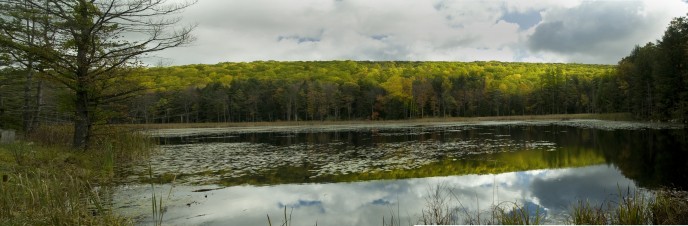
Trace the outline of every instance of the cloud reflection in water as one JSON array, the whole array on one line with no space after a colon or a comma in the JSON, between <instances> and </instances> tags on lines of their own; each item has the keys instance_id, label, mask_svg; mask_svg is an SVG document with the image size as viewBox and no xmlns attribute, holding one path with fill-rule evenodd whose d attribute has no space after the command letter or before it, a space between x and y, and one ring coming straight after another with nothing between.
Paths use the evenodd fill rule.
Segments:
<instances>
[{"instance_id":1,"label":"cloud reflection in water","mask_svg":"<svg viewBox=\"0 0 688 226\"><path fill-rule=\"evenodd\" d=\"M206 192L192 192L200 187L188 186L173 187L171 200L165 200L168 210L165 214L165 223L177 225L267 225L267 214L273 223L281 222L284 217L284 206L291 216L293 225L308 225L317 223L321 225L379 225L382 221L383 215L387 220L392 213L401 217L401 222L415 224L425 206L428 193L438 184L450 188L460 203L453 203L474 212L479 208L484 210L495 204L510 202L524 203L532 210L537 208L546 213L549 221L561 224L569 205L580 199L584 199L598 203L612 198L618 193L618 189L635 188L634 182L626 178L613 165L597 165L578 168L539 170L516 172L493 175L473 175L394 180L368 181L364 182L317 184L292 184L269 186L234 186ZM151 212L148 205L150 201L150 186L141 185L120 188L115 199L125 203L141 203L123 209L122 213L132 215Z\"/></svg>"}]
</instances>

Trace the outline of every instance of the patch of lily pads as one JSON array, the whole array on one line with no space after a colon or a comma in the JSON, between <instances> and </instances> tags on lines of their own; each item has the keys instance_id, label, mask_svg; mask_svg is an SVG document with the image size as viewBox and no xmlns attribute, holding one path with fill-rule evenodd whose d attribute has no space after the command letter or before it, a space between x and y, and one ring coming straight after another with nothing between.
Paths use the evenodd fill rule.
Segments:
<instances>
[{"instance_id":1,"label":"patch of lily pads","mask_svg":"<svg viewBox=\"0 0 688 226\"><path fill-rule=\"evenodd\" d=\"M513 131L526 131L529 127L554 126L543 130L546 135L567 134L567 128L576 128L606 130L671 129L684 128L680 124L607 121L601 120L567 120L563 121L509 121L407 124L315 126L296 126L245 128L226 128L161 130L150 132L163 138L184 137L182 144L160 145L161 152L151 158L149 162L132 166L126 169L128 177L123 182L148 182L152 180L165 183L173 181L182 184L232 184L306 183L310 181L326 181L337 176L417 169L439 161L471 158L471 156L488 156L497 153L531 150L556 151L558 147L550 138L538 137L514 137ZM346 140L346 133L359 133L364 144L354 144ZM289 142L268 142L255 138L269 134L266 139L289 139ZM203 138L230 138L222 141L204 142ZM243 141L240 136L249 134L253 139Z\"/></svg>"}]
</instances>

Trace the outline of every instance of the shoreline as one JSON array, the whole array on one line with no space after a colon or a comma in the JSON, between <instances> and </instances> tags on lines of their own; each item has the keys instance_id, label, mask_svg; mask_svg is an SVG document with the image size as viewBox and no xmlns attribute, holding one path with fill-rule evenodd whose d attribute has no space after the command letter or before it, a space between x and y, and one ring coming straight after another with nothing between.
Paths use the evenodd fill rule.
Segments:
<instances>
[{"instance_id":1,"label":"shoreline","mask_svg":"<svg viewBox=\"0 0 688 226\"><path fill-rule=\"evenodd\" d=\"M118 126L135 129L150 130L175 129L208 128L226 128L267 127L273 127L277 126L282 127L319 126L332 126L365 125L375 124L375 125L398 124L424 124L443 123L466 122L499 121L541 121L546 120L550 121L555 120L594 119L616 121L622 121L645 122L643 121L633 120L631 113L608 113L606 114L561 114L539 115L492 116L474 117L439 117L416 119L394 120L339 120L333 121L329 120L321 121L272 121L250 122L219 122L197 123L160 123L138 124L118 124Z\"/></svg>"},{"instance_id":2,"label":"shoreline","mask_svg":"<svg viewBox=\"0 0 688 226\"><path fill-rule=\"evenodd\" d=\"M159 124L148 127L150 125L138 125L139 127L130 127L157 138L200 136L207 136L227 134L260 133L268 132L287 133L338 132L360 130L387 130L416 128L435 129L468 126L497 126L516 125L543 126L550 125L567 126L605 130L667 129L685 129L685 124L624 120L618 115L596 115L584 114L582 115L558 115L536 116L501 117L459 118L453 118L445 119L439 118L419 120L368 121L331 121L319 122L307 121L303 123L292 122L288 123L281 122L269 123L218 123L196 124L177 124L173 125Z\"/></svg>"}]
</instances>

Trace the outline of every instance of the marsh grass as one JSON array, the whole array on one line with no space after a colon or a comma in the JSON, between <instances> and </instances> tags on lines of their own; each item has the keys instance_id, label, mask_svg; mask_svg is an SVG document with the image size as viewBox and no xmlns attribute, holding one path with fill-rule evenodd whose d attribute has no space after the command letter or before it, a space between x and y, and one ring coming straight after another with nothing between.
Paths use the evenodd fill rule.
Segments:
<instances>
[{"instance_id":1,"label":"marsh grass","mask_svg":"<svg viewBox=\"0 0 688 226\"><path fill-rule=\"evenodd\" d=\"M688 192L669 189L664 189L659 191L656 195L654 202L651 203L649 207L653 217L652 222L653 224L662 225L688 225Z\"/></svg>"},{"instance_id":2,"label":"marsh grass","mask_svg":"<svg viewBox=\"0 0 688 226\"><path fill-rule=\"evenodd\" d=\"M401 210L399 200L397 196L397 200L396 205L388 205L390 215L387 219L384 215L382 223L383 226L400 226L402 225L401 216ZM411 223L411 219L410 216L406 225L415 225Z\"/></svg>"},{"instance_id":3,"label":"marsh grass","mask_svg":"<svg viewBox=\"0 0 688 226\"><path fill-rule=\"evenodd\" d=\"M604 225L611 224L618 225L665 224L676 225L688 225L688 192L668 189L664 188L652 193L645 192L639 189L633 190L629 188L625 190L618 188L615 200L607 201L597 204L592 204L586 200L578 200L569 211L569 220L565 223L580 225ZM426 198L425 207L422 211L419 223L427 225L475 224L482 225L498 224L507 225L537 225L545 223L547 213L541 212L541 207L517 202L504 202L491 206L484 210L479 210L472 212L465 208L458 197L454 195L451 189L444 185L438 185L428 190ZM396 224L382 223L385 225L398 225ZM463 222L459 222L459 218L463 218Z\"/></svg>"},{"instance_id":4,"label":"marsh grass","mask_svg":"<svg viewBox=\"0 0 688 226\"><path fill-rule=\"evenodd\" d=\"M619 188L619 200L615 209L611 224L620 225L631 225L650 224L652 221L652 215L649 207L653 201L648 198L638 190L630 191L629 187L625 193L625 195Z\"/></svg>"},{"instance_id":5,"label":"marsh grass","mask_svg":"<svg viewBox=\"0 0 688 226\"><path fill-rule=\"evenodd\" d=\"M516 202L505 202L495 207L493 211L496 213L496 220L499 224L508 225L538 225L543 223L544 218L544 214L540 212L539 206L535 207L536 208L534 212L529 209L528 205L524 204L520 204ZM502 205L505 205L509 207L503 207Z\"/></svg>"},{"instance_id":6,"label":"marsh grass","mask_svg":"<svg viewBox=\"0 0 688 226\"><path fill-rule=\"evenodd\" d=\"M624 225L656 224L667 225L684 225L688 224L688 193L684 191L678 191L666 188L655 191L653 195L636 190L631 191L628 187L625 192L620 188L617 195L618 201L610 201L594 206L587 202L580 201L571 208L569 223L576 224L599 225L605 224Z\"/></svg>"},{"instance_id":7,"label":"marsh grass","mask_svg":"<svg viewBox=\"0 0 688 226\"><path fill-rule=\"evenodd\" d=\"M130 225L134 223L129 220L118 216L111 211L112 187L117 176L115 169L119 166L148 156L154 149L154 142L143 135L126 129L112 127L97 129L102 132L95 135L89 151L72 150L70 146L73 131L69 125L50 125L40 127L31 134L27 134L25 139L9 144L0 144L0 173L3 179L0 183L0 225Z\"/></svg>"},{"instance_id":8,"label":"marsh grass","mask_svg":"<svg viewBox=\"0 0 688 226\"><path fill-rule=\"evenodd\" d=\"M155 182L153 182L153 172L152 167L149 163L149 177L151 180L150 184L152 193L151 200L152 204L151 206L153 221L156 226L162 225L164 220L164 215L167 211L167 207L163 205L163 199L164 197L162 192L158 195L156 192ZM167 199L169 200L172 193L172 189L174 188L174 182L176 178L173 178L170 183L172 184L167 194Z\"/></svg>"},{"instance_id":9,"label":"marsh grass","mask_svg":"<svg viewBox=\"0 0 688 226\"><path fill-rule=\"evenodd\" d=\"M292 218L293 208L291 208L291 212L290 210L288 217L287 214L287 207L285 204L284 209L284 213L282 221L280 225L281 226L288 226L292 224ZM268 225L271 226L272 226L272 222L268 213L267 217ZM317 225L317 221L316 224L314 225Z\"/></svg>"},{"instance_id":10,"label":"marsh grass","mask_svg":"<svg viewBox=\"0 0 688 226\"><path fill-rule=\"evenodd\" d=\"M573 206L570 211L570 216L569 223L579 225L603 225L609 223L608 219L609 219L607 212L604 208L604 204L598 205L593 205L588 201L579 200L576 205Z\"/></svg>"},{"instance_id":11,"label":"marsh grass","mask_svg":"<svg viewBox=\"0 0 688 226\"><path fill-rule=\"evenodd\" d=\"M67 175L59 176L45 170L37 170L13 174L10 181L0 183L0 195L3 199L0 203L0 210L3 214L0 218L0 225L127 225L132 223L126 219L118 217L111 212L108 206L103 200L108 193L107 188L97 187L79 178Z\"/></svg>"},{"instance_id":12,"label":"marsh grass","mask_svg":"<svg viewBox=\"0 0 688 226\"><path fill-rule=\"evenodd\" d=\"M420 222L425 225L442 225L457 224L458 218L458 208L452 206L454 201L458 201L452 190L443 184L439 184L432 188L428 188L427 195L425 199L425 208L422 210Z\"/></svg>"},{"instance_id":13,"label":"marsh grass","mask_svg":"<svg viewBox=\"0 0 688 226\"><path fill-rule=\"evenodd\" d=\"M456 196L452 190L445 185L440 184L429 190L426 199L425 207L422 212L419 222L426 225L448 225L465 224L474 225L499 224L514 225L518 224L523 225L535 225L543 223L545 216L540 210L539 206L532 212L527 205L516 202L503 202L499 204L491 206L484 210L479 210L471 212L463 206L460 199ZM463 222L458 221L462 218Z\"/></svg>"}]
</instances>

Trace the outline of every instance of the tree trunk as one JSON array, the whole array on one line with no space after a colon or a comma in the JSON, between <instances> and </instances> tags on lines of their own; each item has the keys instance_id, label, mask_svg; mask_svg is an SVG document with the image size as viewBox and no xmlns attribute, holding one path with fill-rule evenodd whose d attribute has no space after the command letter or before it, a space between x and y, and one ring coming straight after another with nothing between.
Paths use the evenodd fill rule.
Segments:
<instances>
[{"instance_id":1,"label":"tree trunk","mask_svg":"<svg viewBox=\"0 0 688 226\"><path fill-rule=\"evenodd\" d=\"M41 125L39 125L39 120L43 105L44 105L43 100L43 81L39 80L37 85L36 88L36 101L35 99L36 105L34 109L34 113L32 116L31 128L34 129Z\"/></svg>"},{"instance_id":2,"label":"tree trunk","mask_svg":"<svg viewBox=\"0 0 688 226\"><path fill-rule=\"evenodd\" d=\"M33 67L33 62L29 61L27 65L27 69L26 80L24 86L24 103L22 111L23 124L23 128L25 133L26 134L30 133L32 129L32 115L33 115L32 111L33 109L31 105L32 100L31 95L33 79L34 72Z\"/></svg>"},{"instance_id":3,"label":"tree trunk","mask_svg":"<svg viewBox=\"0 0 688 226\"><path fill-rule=\"evenodd\" d=\"M94 46L90 46L92 42L91 31L89 26L80 26L77 34L75 34L76 58L76 63L77 67L75 72L75 108L74 131L73 148L83 150L87 150L91 131L91 121L89 113L89 93L88 88L91 87L89 76L89 70L91 66L89 63L88 54ZM88 3L84 0L79 0L75 10L75 18L85 21L89 21L91 15L88 11Z\"/></svg>"},{"instance_id":4,"label":"tree trunk","mask_svg":"<svg viewBox=\"0 0 688 226\"><path fill-rule=\"evenodd\" d=\"M75 111L74 132L73 147L77 149L84 150L88 150L88 142L90 138L91 126L92 125L88 110L88 92L82 90L76 92Z\"/></svg>"}]
</instances>

